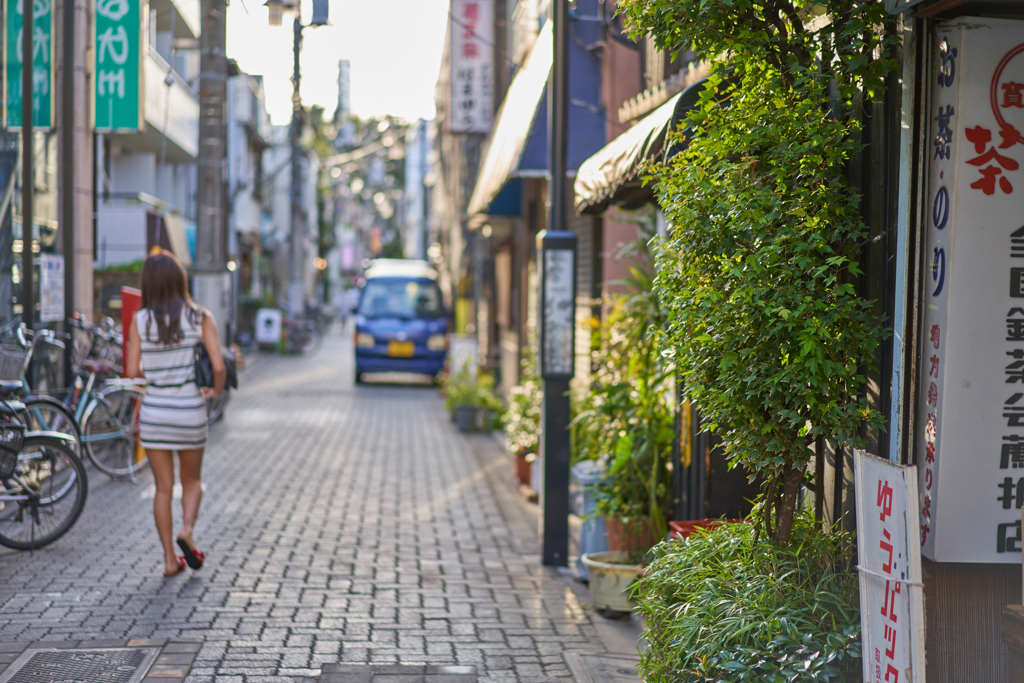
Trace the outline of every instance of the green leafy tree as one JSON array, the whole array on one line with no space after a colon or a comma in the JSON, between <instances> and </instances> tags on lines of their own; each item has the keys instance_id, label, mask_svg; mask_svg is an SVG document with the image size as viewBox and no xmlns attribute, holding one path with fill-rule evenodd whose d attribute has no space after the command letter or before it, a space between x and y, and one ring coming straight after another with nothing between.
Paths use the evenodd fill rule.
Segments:
<instances>
[{"instance_id":1,"label":"green leafy tree","mask_svg":"<svg viewBox=\"0 0 1024 683\"><path fill-rule=\"evenodd\" d=\"M659 247L657 286L670 323L668 332L687 392L722 439L729 456L765 480L763 525L779 543L789 540L798 493L810 456L809 447L819 435L841 445L856 444L865 425L879 423L865 396L866 376L884 331L872 303L857 294L858 256L868 233L859 209L860 197L847 178L848 164L859 152L861 107L882 93L883 80L893 67L883 4L872 0L736 0L626 0L619 4L633 33L653 35L662 49L691 49L711 59L710 74L697 104L686 120L688 147L652 172L660 205L673 226L668 240Z\"/></svg>"}]
</instances>

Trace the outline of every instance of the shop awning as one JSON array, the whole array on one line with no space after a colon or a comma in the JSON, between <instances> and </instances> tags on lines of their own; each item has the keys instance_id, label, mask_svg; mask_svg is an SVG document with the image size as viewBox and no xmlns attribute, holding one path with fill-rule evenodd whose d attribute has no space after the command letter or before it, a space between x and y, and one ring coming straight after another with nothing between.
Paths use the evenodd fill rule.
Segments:
<instances>
[{"instance_id":1,"label":"shop awning","mask_svg":"<svg viewBox=\"0 0 1024 683\"><path fill-rule=\"evenodd\" d=\"M551 22L546 22L538 35L529 55L512 81L496 116L495 123L482 155L483 159L467 209L468 216L487 213L490 205L517 171L524 150L539 106L545 94L546 86L552 63L553 41Z\"/></svg>"},{"instance_id":2,"label":"shop awning","mask_svg":"<svg viewBox=\"0 0 1024 683\"><path fill-rule=\"evenodd\" d=\"M635 209L654 200L652 189L643 185L642 179L650 163L665 159L668 134L675 130L697 100L704 81L700 81L674 96L595 153L580 166L574 185L575 207L580 214L599 214L612 204ZM678 148L673 145L672 152L679 152Z\"/></svg>"}]
</instances>

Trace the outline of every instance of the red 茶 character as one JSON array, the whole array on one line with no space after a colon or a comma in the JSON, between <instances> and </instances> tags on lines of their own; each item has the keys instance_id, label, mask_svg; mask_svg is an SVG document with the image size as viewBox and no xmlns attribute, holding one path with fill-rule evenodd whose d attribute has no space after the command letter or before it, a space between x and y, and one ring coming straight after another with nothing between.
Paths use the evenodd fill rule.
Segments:
<instances>
[{"instance_id":1,"label":"red \u8336 character","mask_svg":"<svg viewBox=\"0 0 1024 683\"><path fill-rule=\"evenodd\" d=\"M939 375L939 366L940 360L937 355L931 355L929 359L929 376L937 378Z\"/></svg>"},{"instance_id":2,"label":"red \u8336 character","mask_svg":"<svg viewBox=\"0 0 1024 683\"><path fill-rule=\"evenodd\" d=\"M1004 170L1013 171L1019 169L1019 163L1013 159L999 154L995 148L988 148L992 138L991 131L981 126L965 129L966 138L973 144L978 157L966 160L968 164L983 167L978 170L982 177L970 184L972 188L980 190L987 195L994 195L997 182L1000 189L1006 194L1012 194L1013 186L1007 178L1002 175ZM1001 131L1004 144L1007 140L1006 135Z\"/></svg>"},{"instance_id":3,"label":"red \u8336 character","mask_svg":"<svg viewBox=\"0 0 1024 683\"><path fill-rule=\"evenodd\" d=\"M468 2L464 5L463 18L467 21L475 23L479 18L479 2Z\"/></svg>"},{"instance_id":4,"label":"red \u8336 character","mask_svg":"<svg viewBox=\"0 0 1024 683\"><path fill-rule=\"evenodd\" d=\"M933 324L930 329L930 341L934 349L939 349L940 345L940 339L941 331L939 325Z\"/></svg>"},{"instance_id":5,"label":"red \u8336 character","mask_svg":"<svg viewBox=\"0 0 1024 683\"><path fill-rule=\"evenodd\" d=\"M935 459L935 442L930 443L926 444L926 458L925 456L926 463L934 463Z\"/></svg>"}]
</instances>

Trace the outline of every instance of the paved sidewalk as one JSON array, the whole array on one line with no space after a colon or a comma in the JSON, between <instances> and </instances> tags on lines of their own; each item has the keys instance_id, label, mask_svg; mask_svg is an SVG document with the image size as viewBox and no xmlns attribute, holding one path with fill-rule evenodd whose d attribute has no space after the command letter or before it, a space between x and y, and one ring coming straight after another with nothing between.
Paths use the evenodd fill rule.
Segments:
<instances>
[{"instance_id":1,"label":"paved sidewalk","mask_svg":"<svg viewBox=\"0 0 1024 683\"><path fill-rule=\"evenodd\" d=\"M457 434L432 387L389 384L353 387L349 344L337 334L310 357L261 356L243 376L223 423L214 428L204 468L205 496L195 537L208 556L204 569L165 579L150 510L153 487L147 470L136 483L111 480L91 470L89 499L81 519L63 539L33 554L0 549L0 673L29 647L154 647L161 667L149 669L150 680L226 681L371 680L372 666L403 665L410 681L443 674L462 681L612 680L597 670L624 680L635 646L635 626L606 621L585 607L586 591L562 573L540 566L535 512L517 496L511 462L489 437ZM192 660L165 658L191 648Z\"/></svg>"}]
</instances>

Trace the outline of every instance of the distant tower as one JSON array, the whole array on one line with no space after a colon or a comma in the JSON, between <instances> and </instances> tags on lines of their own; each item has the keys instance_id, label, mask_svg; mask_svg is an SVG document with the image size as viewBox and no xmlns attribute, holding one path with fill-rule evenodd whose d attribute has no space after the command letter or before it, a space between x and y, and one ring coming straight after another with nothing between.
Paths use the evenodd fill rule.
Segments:
<instances>
[{"instance_id":1,"label":"distant tower","mask_svg":"<svg viewBox=\"0 0 1024 683\"><path fill-rule=\"evenodd\" d=\"M351 112L351 96L350 63L348 60L339 60L338 69L338 93L337 106L334 117L336 124L344 120Z\"/></svg>"}]
</instances>

